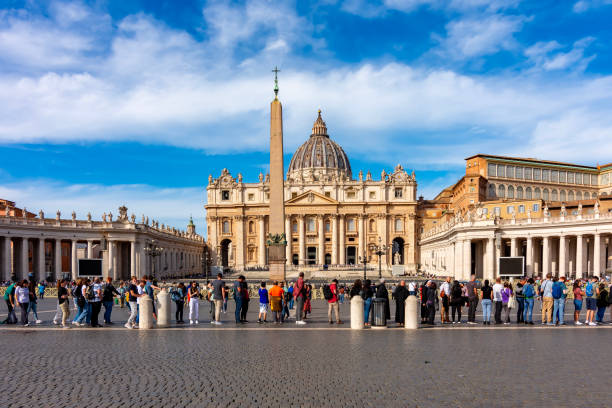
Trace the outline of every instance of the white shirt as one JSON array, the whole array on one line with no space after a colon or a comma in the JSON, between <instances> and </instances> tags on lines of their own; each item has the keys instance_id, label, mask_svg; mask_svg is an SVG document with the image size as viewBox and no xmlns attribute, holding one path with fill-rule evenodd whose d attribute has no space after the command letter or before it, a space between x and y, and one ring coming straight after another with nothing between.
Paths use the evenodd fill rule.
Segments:
<instances>
[{"instance_id":1,"label":"white shirt","mask_svg":"<svg viewBox=\"0 0 612 408\"><path fill-rule=\"evenodd\" d=\"M502 301L502 295L501 293L504 287L503 286L501 283L497 283L493 285L493 293L494 301Z\"/></svg>"},{"instance_id":2,"label":"white shirt","mask_svg":"<svg viewBox=\"0 0 612 408\"><path fill-rule=\"evenodd\" d=\"M26 286L25 288L21 287L17 287L15 293L17 300L20 304L27 303L29 303L29 290Z\"/></svg>"},{"instance_id":3,"label":"white shirt","mask_svg":"<svg viewBox=\"0 0 612 408\"><path fill-rule=\"evenodd\" d=\"M450 284L447 282L443 282L440 288L440 294L443 290L446 296L450 296Z\"/></svg>"},{"instance_id":4,"label":"white shirt","mask_svg":"<svg viewBox=\"0 0 612 408\"><path fill-rule=\"evenodd\" d=\"M408 290L411 291L415 291L415 284L412 282L411 281L408 285Z\"/></svg>"},{"instance_id":5,"label":"white shirt","mask_svg":"<svg viewBox=\"0 0 612 408\"><path fill-rule=\"evenodd\" d=\"M139 285L137 285L137 290L139 295L143 295L145 293L144 291L144 287L142 287ZM141 297L138 297L137 300L137 304L139 304L141 299Z\"/></svg>"}]
</instances>

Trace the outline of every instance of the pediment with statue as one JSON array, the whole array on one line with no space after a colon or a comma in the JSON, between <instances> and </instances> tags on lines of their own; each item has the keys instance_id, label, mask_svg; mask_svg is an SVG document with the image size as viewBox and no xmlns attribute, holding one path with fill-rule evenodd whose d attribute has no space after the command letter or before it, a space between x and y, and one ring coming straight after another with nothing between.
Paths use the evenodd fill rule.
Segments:
<instances>
[{"instance_id":1,"label":"pediment with statue","mask_svg":"<svg viewBox=\"0 0 612 408\"><path fill-rule=\"evenodd\" d=\"M389 176L391 182L404 183L409 183L415 181L415 177L414 172L410 175L405 171L401 164L398 164L395 168L393 172Z\"/></svg>"},{"instance_id":2,"label":"pediment with statue","mask_svg":"<svg viewBox=\"0 0 612 408\"><path fill-rule=\"evenodd\" d=\"M209 178L209 185L217 187L227 187L229 188L236 187L242 178L240 174L239 175L240 180L238 181L233 177L227 168L224 168L219 178L213 179L212 174Z\"/></svg>"},{"instance_id":3,"label":"pediment with statue","mask_svg":"<svg viewBox=\"0 0 612 408\"><path fill-rule=\"evenodd\" d=\"M301 194L286 201L285 202L286 205L324 205L328 204L337 205L340 203L339 202L329 197L327 197L319 193L310 190Z\"/></svg>"}]
</instances>

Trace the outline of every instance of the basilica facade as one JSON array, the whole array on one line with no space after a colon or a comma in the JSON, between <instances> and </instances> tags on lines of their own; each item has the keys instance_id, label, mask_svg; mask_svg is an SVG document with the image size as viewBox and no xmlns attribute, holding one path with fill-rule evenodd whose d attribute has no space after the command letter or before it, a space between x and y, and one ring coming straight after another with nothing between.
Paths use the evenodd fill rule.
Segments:
<instances>
[{"instance_id":1,"label":"basilica facade","mask_svg":"<svg viewBox=\"0 0 612 408\"><path fill-rule=\"evenodd\" d=\"M384 171L375 177L368 171L365 175L362 170L354 178L349 159L342 148L329 137L326 125L319 111L310 136L295 152L289 165L284 184L286 260L288 270L326 267L340 270L366 264L378 265L379 260L384 270L389 271L392 265L402 265L401 269L407 273L415 272L417 267L416 234L416 216L417 210L416 191L417 185L414 174L409 174L398 164L392 172ZM240 271L266 269L268 264L266 240L269 229L269 177L260 174L258 182L245 183L240 172L234 177L228 169L223 169L219 177L209 176L206 210L208 237L214 264ZM387 247L384 254L376 255L381 247Z\"/></svg>"}]
</instances>

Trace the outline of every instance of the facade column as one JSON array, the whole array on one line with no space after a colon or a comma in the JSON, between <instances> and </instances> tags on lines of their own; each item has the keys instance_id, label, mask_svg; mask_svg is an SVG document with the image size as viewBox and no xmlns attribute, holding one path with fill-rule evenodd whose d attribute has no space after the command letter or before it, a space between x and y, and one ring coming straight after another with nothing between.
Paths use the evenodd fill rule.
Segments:
<instances>
[{"instance_id":1,"label":"facade column","mask_svg":"<svg viewBox=\"0 0 612 408\"><path fill-rule=\"evenodd\" d=\"M58 280L62 278L62 265L61 244L61 239L56 239L55 242L55 254L54 258L55 266L55 276L56 280Z\"/></svg>"},{"instance_id":2,"label":"facade column","mask_svg":"<svg viewBox=\"0 0 612 408\"><path fill-rule=\"evenodd\" d=\"M485 271L484 278L489 280L491 283L494 279L495 273L495 239L492 237L487 239L486 246L486 266Z\"/></svg>"},{"instance_id":3,"label":"facade column","mask_svg":"<svg viewBox=\"0 0 612 408\"><path fill-rule=\"evenodd\" d=\"M76 281L78 273L77 252L77 242L76 240L72 240L71 251L71 269L72 279Z\"/></svg>"},{"instance_id":4,"label":"facade column","mask_svg":"<svg viewBox=\"0 0 612 408\"><path fill-rule=\"evenodd\" d=\"M608 250L607 250L606 269L611 268L612 270L612 235L608 235L608 241L607 246Z\"/></svg>"},{"instance_id":5,"label":"facade column","mask_svg":"<svg viewBox=\"0 0 612 408\"><path fill-rule=\"evenodd\" d=\"M458 240L453 243L454 258L454 262L453 266L454 270L454 277L462 276L465 272L463 270L463 241Z\"/></svg>"},{"instance_id":6,"label":"facade column","mask_svg":"<svg viewBox=\"0 0 612 408\"><path fill-rule=\"evenodd\" d=\"M45 240L43 237L39 238L38 247L38 256L37 267L35 267L35 271L37 268L38 276L38 280L42 280L46 278L45 263Z\"/></svg>"},{"instance_id":7,"label":"facade column","mask_svg":"<svg viewBox=\"0 0 612 408\"><path fill-rule=\"evenodd\" d=\"M381 224L382 226L380 235L382 239L382 240L381 244L384 245L388 243L388 225L387 214L385 213L386 214L381 214ZM388 255L391 250L392 249L390 249L386 251L386 252L382 257L382 264L386 266L388 266L388 261L389 257Z\"/></svg>"},{"instance_id":8,"label":"facade column","mask_svg":"<svg viewBox=\"0 0 612 408\"><path fill-rule=\"evenodd\" d=\"M317 217L318 225L318 249L317 251L318 259L317 263L320 265L325 265L325 238L324 221L324 217L321 215Z\"/></svg>"},{"instance_id":9,"label":"facade column","mask_svg":"<svg viewBox=\"0 0 612 408\"><path fill-rule=\"evenodd\" d=\"M467 239L463 241L463 262L462 273L463 279L470 280L471 270L471 239Z\"/></svg>"},{"instance_id":10,"label":"facade column","mask_svg":"<svg viewBox=\"0 0 612 408\"><path fill-rule=\"evenodd\" d=\"M510 242L511 244L510 256L515 257L517 256L517 238L511 238Z\"/></svg>"},{"instance_id":11,"label":"facade column","mask_svg":"<svg viewBox=\"0 0 612 408\"><path fill-rule=\"evenodd\" d=\"M332 235L331 240L332 249L331 256L331 261L332 265L338 264L338 240L337 242L338 234L338 222L337 215L333 214L331 220L331 231ZM359 254L362 255L364 254Z\"/></svg>"},{"instance_id":12,"label":"facade column","mask_svg":"<svg viewBox=\"0 0 612 408\"><path fill-rule=\"evenodd\" d=\"M566 239L565 235L560 235L559 238L559 255L558 257L559 261L559 265L558 269L559 271L559 276L567 276L567 260L566 256L567 254L566 243Z\"/></svg>"},{"instance_id":13,"label":"facade column","mask_svg":"<svg viewBox=\"0 0 612 408\"><path fill-rule=\"evenodd\" d=\"M145 244L146 243L142 242L138 245L137 260L137 264L138 276L141 277L145 275L149 275L150 271L147 267L147 262L148 260L144 250L145 248Z\"/></svg>"},{"instance_id":14,"label":"facade column","mask_svg":"<svg viewBox=\"0 0 612 408\"><path fill-rule=\"evenodd\" d=\"M584 260L583 255L584 244L582 235L577 235L576 238L576 279L582 279L583 275Z\"/></svg>"},{"instance_id":15,"label":"facade column","mask_svg":"<svg viewBox=\"0 0 612 408\"><path fill-rule=\"evenodd\" d=\"M344 215L339 215L338 239L339 243L338 248L339 264L344 265L346 264L346 253L345 238L346 234L345 223L345 219Z\"/></svg>"},{"instance_id":16,"label":"facade column","mask_svg":"<svg viewBox=\"0 0 612 408\"><path fill-rule=\"evenodd\" d=\"M266 252L265 229L265 216L260 216L258 219L258 228L259 232L258 239L259 237L258 254L258 263L261 267L266 265ZM287 247L289 247L289 239L288 241ZM288 231L286 227L285 225L285 230Z\"/></svg>"},{"instance_id":17,"label":"facade column","mask_svg":"<svg viewBox=\"0 0 612 408\"><path fill-rule=\"evenodd\" d=\"M357 257L362 256L365 251L365 226L364 228L365 219L363 215L359 215L358 220L358 246ZM358 263L358 261L355 262Z\"/></svg>"},{"instance_id":18,"label":"facade column","mask_svg":"<svg viewBox=\"0 0 612 408\"><path fill-rule=\"evenodd\" d=\"M542 274L545 278L550 271L550 258L549 237L545 235L542 239L542 248L543 252L542 257Z\"/></svg>"},{"instance_id":19,"label":"facade column","mask_svg":"<svg viewBox=\"0 0 612 408\"><path fill-rule=\"evenodd\" d=\"M299 245L299 265L305 265L305 217L301 214L298 218Z\"/></svg>"},{"instance_id":20,"label":"facade column","mask_svg":"<svg viewBox=\"0 0 612 408\"><path fill-rule=\"evenodd\" d=\"M141 277L137 275L136 268L136 247L135 249L136 244L135 241L130 241L130 272L131 276L135 276L135 277L139 278Z\"/></svg>"},{"instance_id":21,"label":"facade column","mask_svg":"<svg viewBox=\"0 0 612 408\"><path fill-rule=\"evenodd\" d=\"M244 248L245 247L244 242L244 215L239 215L234 217L234 220L236 224L236 234L237 238L236 243L236 265L237 269L243 269L245 265Z\"/></svg>"},{"instance_id":22,"label":"facade column","mask_svg":"<svg viewBox=\"0 0 612 408\"><path fill-rule=\"evenodd\" d=\"M92 259L93 257L93 240L87 240L87 257L88 259Z\"/></svg>"},{"instance_id":23,"label":"facade column","mask_svg":"<svg viewBox=\"0 0 612 408\"><path fill-rule=\"evenodd\" d=\"M287 243L285 250L286 250L286 265L291 265L292 263L292 243L293 241L292 236L291 221L291 217L287 215L285 217L285 231Z\"/></svg>"},{"instance_id":24,"label":"facade column","mask_svg":"<svg viewBox=\"0 0 612 408\"><path fill-rule=\"evenodd\" d=\"M526 274L529 278L533 276L533 240L531 236L526 237Z\"/></svg>"},{"instance_id":25,"label":"facade column","mask_svg":"<svg viewBox=\"0 0 612 408\"><path fill-rule=\"evenodd\" d=\"M593 272L594 276L599 277L601 276L601 233L596 233L594 234L593 257Z\"/></svg>"},{"instance_id":26,"label":"facade column","mask_svg":"<svg viewBox=\"0 0 612 408\"><path fill-rule=\"evenodd\" d=\"M111 277L114 281L118 280L117 277L114 261L115 255L115 242L113 241L107 241L108 249L107 271L106 275L107 277Z\"/></svg>"}]
</instances>

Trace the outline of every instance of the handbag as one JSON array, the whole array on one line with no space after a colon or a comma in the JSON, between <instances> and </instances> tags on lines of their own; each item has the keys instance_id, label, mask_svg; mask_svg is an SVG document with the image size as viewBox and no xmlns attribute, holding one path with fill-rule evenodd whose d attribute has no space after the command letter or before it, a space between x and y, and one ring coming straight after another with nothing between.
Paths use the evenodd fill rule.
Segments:
<instances>
[{"instance_id":1,"label":"handbag","mask_svg":"<svg viewBox=\"0 0 612 408\"><path fill-rule=\"evenodd\" d=\"M512 309L516 307L516 301L514 296L511 296L508 301L508 306L506 306L510 309Z\"/></svg>"}]
</instances>

